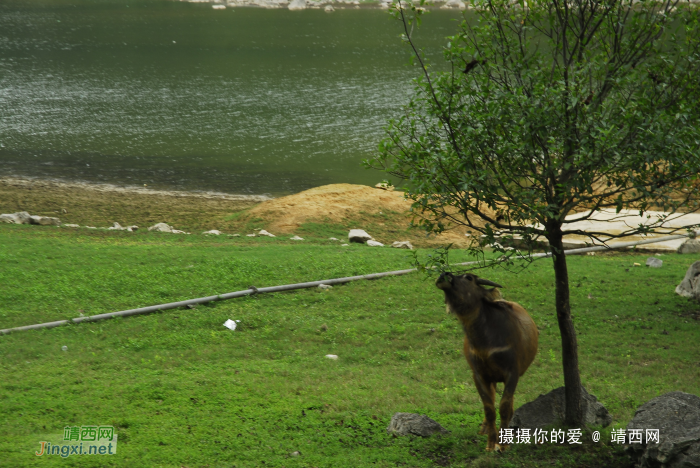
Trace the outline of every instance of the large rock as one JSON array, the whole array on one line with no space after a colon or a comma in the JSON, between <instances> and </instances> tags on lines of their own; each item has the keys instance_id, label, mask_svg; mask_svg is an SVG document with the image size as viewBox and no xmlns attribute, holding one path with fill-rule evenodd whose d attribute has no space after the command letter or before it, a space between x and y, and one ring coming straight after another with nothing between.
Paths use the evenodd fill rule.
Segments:
<instances>
[{"instance_id":1,"label":"large rock","mask_svg":"<svg viewBox=\"0 0 700 468\"><path fill-rule=\"evenodd\" d=\"M29 219L29 223L36 225L47 225L60 226L61 222L59 218L53 217L48 217L35 215L31 215Z\"/></svg>"},{"instance_id":2,"label":"large rock","mask_svg":"<svg viewBox=\"0 0 700 468\"><path fill-rule=\"evenodd\" d=\"M172 233L173 232L173 228L166 223L158 223L148 228L149 231L164 232L168 232Z\"/></svg>"},{"instance_id":3,"label":"large rock","mask_svg":"<svg viewBox=\"0 0 700 468\"><path fill-rule=\"evenodd\" d=\"M678 247L677 252L681 254L694 253L700 253L700 239L695 238L693 239L689 239L682 244Z\"/></svg>"},{"instance_id":4,"label":"large rock","mask_svg":"<svg viewBox=\"0 0 700 468\"><path fill-rule=\"evenodd\" d=\"M348 236L350 242L365 243L373 238L363 230L359 229L351 229Z\"/></svg>"},{"instance_id":5,"label":"large rock","mask_svg":"<svg viewBox=\"0 0 700 468\"><path fill-rule=\"evenodd\" d=\"M688 269L683 280L681 282L675 289L676 294L678 294L684 297L700 299L700 261L695 261Z\"/></svg>"},{"instance_id":6,"label":"large rock","mask_svg":"<svg viewBox=\"0 0 700 468\"><path fill-rule=\"evenodd\" d=\"M627 443L626 451L640 468L683 468L700 467L700 397L682 392L670 392L653 399L638 408L634 417L627 426L628 437L631 429L642 429L641 443ZM659 440L648 443L646 429L659 429Z\"/></svg>"},{"instance_id":7,"label":"large rock","mask_svg":"<svg viewBox=\"0 0 700 468\"><path fill-rule=\"evenodd\" d=\"M435 433L447 433L449 432L438 423L425 415L421 415L412 413L403 413L399 412L394 414L387 429L387 433L402 436L409 435L416 435L424 437L428 437Z\"/></svg>"},{"instance_id":8,"label":"large rock","mask_svg":"<svg viewBox=\"0 0 700 468\"><path fill-rule=\"evenodd\" d=\"M565 394L564 387L560 387L544 395L541 395L533 401L525 404L516 410L510 423L510 428L523 428L528 429L542 428L559 423L564 420L565 412ZM588 393L585 388L581 386L584 421L586 425L600 426L607 427L612 421L612 417L602 404L598 402L596 397Z\"/></svg>"},{"instance_id":9,"label":"large rock","mask_svg":"<svg viewBox=\"0 0 700 468\"><path fill-rule=\"evenodd\" d=\"M13 214L0 214L0 222L15 224L30 224L31 216L28 212L17 212Z\"/></svg>"}]
</instances>

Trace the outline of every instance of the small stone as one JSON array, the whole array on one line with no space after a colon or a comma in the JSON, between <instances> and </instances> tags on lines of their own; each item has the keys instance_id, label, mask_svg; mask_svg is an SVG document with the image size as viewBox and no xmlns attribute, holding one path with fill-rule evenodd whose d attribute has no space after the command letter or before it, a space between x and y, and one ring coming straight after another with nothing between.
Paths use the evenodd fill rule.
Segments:
<instances>
[{"instance_id":1,"label":"small stone","mask_svg":"<svg viewBox=\"0 0 700 468\"><path fill-rule=\"evenodd\" d=\"M338 360L338 356L337 355L329 354L324 356L327 358L333 360Z\"/></svg>"},{"instance_id":2,"label":"small stone","mask_svg":"<svg viewBox=\"0 0 700 468\"><path fill-rule=\"evenodd\" d=\"M436 433L448 433L448 431L437 422L425 415L421 415L412 413L399 413L394 414L387 429L387 433L400 436L411 435L417 435L423 437L428 437Z\"/></svg>"},{"instance_id":3,"label":"small stone","mask_svg":"<svg viewBox=\"0 0 700 468\"><path fill-rule=\"evenodd\" d=\"M229 234L228 237L240 237L240 234Z\"/></svg>"},{"instance_id":4,"label":"small stone","mask_svg":"<svg viewBox=\"0 0 700 468\"><path fill-rule=\"evenodd\" d=\"M166 223L158 223L148 228L149 231L162 232L168 232L172 233L173 232L173 228Z\"/></svg>"},{"instance_id":5,"label":"small stone","mask_svg":"<svg viewBox=\"0 0 700 468\"><path fill-rule=\"evenodd\" d=\"M341 246L349 246L349 244L341 244Z\"/></svg>"},{"instance_id":6,"label":"small stone","mask_svg":"<svg viewBox=\"0 0 700 468\"><path fill-rule=\"evenodd\" d=\"M413 247L410 241L396 241L392 243L392 247L397 248L401 248L406 249L413 250Z\"/></svg>"},{"instance_id":7,"label":"small stone","mask_svg":"<svg viewBox=\"0 0 700 468\"><path fill-rule=\"evenodd\" d=\"M386 182L376 183L375 188L376 188L389 191L393 191L394 190L394 186Z\"/></svg>"},{"instance_id":8,"label":"small stone","mask_svg":"<svg viewBox=\"0 0 700 468\"><path fill-rule=\"evenodd\" d=\"M300 240L304 240L304 239L300 237L295 235L296 236L291 237L290 240L295 240L299 241Z\"/></svg>"},{"instance_id":9,"label":"small stone","mask_svg":"<svg viewBox=\"0 0 700 468\"><path fill-rule=\"evenodd\" d=\"M331 289L333 286L325 284L320 284L319 283L318 288L324 290Z\"/></svg>"},{"instance_id":10,"label":"small stone","mask_svg":"<svg viewBox=\"0 0 700 468\"><path fill-rule=\"evenodd\" d=\"M338 241L340 240L334 237L330 237L332 238L330 238L328 239L334 241Z\"/></svg>"},{"instance_id":11,"label":"small stone","mask_svg":"<svg viewBox=\"0 0 700 468\"><path fill-rule=\"evenodd\" d=\"M44 226L49 225L60 226L61 224L59 218L33 215L29 219L29 224L40 225Z\"/></svg>"},{"instance_id":12,"label":"small stone","mask_svg":"<svg viewBox=\"0 0 700 468\"><path fill-rule=\"evenodd\" d=\"M64 345L64 346L61 347L62 351L66 352L68 349L68 347Z\"/></svg>"},{"instance_id":13,"label":"small stone","mask_svg":"<svg viewBox=\"0 0 700 468\"><path fill-rule=\"evenodd\" d=\"M371 246L378 247L382 247L385 245L375 240L368 240L366 243L366 245Z\"/></svg>"},{"instance_id":14,"label":"small stone","mask_svg":"<svg viewBox=\"0 0 700 468\"><path fill-rule=\"evenodd\" d=\"M586 256L587 255L590 256L594 256L597 254L594 252L587 252Z\"/></svg>"},{"instance_id":15,"label":"small stone","mask_svg":"<svg viewBox=\"0 0 700 468\"><path fill-rule=\"evenodd\" d=\"M256 234L248 234L245 236L250 237L256 237Z\"/></svg>"},{"instance_id":16,"label":"small stone","mask_svg":"<svg viewBox=\"0 0 700 468\"><path fill-rule=\"evenodd\" d=\"M296 457L301 456L301 452L299 451L293 451L295 452L291 452L290 454L292 457Z\"/></svg>"},{"instance_id":17,"label":"small stone","mask_svg":"<svg viewBox=\"0 0 700 468\"><path fill-rule=\"evenodd\" d=\"M324 11L328 13L335 11L335 10L331 5L327 5L324 7Z\"/></svg>"},{"instance_id":18,"label":"small stone","mask_svg":"<svg viewBox=\"0 0 700 468\"><path fill-rule=\"evenodd\" d=\"M258 234L262 236L275 237L277 237L276 236L263 229L261 230L260 230Z\"/></svg>"},{"instance_id":19,"label":"small stone","mask_svg":"<svg viewBox=\"0 0 700 468\"><path fill-rule=\"evenodd\" d=\"M326 324L322 324L324 325L321 325L320 330L324 332L328 330L328 326Z\"/></svg>"},{"instance_id":20,"label":"small stone","mask_svg":"<svg viewBox=\"0 0 700 468\"><path fill-rule=\"evenodd\" d=\"M78 228L81 227L77 224L62 224L62 227Z\"/></svg>"},{"instance_id":21,"label":"small stone","mask_svg":"<svg viewBox=\"0 0 700 468\"><path fill-rule=\"evenodd\" d=\"M348 238L350 242L364 243L373 238L363 230L359 229L351 229L348 235Z\"/></svg>"},{"instance_id":22,"label":"small stone","mask_svg":"<svg viewBox=\"0 0 700 468\"><path fill-rule=\"evenodd\" d=\"M108 230L124 230L127 228L123 228L118 222L114 222L113 226L108 228Z\"/></svg>"},{"instance_id":23,"label":"small stone","mask_svg":"<svg viewBox=\"0 0 700 468\"><path fill-rule=\"evenodd\" d=\"M221 232L218 230L211 230L209 231L203 232L203 234L208 235L221 235Z\"/></svg>"},{"instance_id":24,"label":"small stone","mask_svg":"<svg viewBox=\"0 0 700 468\"><path fill-rule=\"evenodd\" d=\"M663 264L662 260L655 257L649 257L646 261L646 266L654 268L661 268Z\"/></svg>"}]
</instances>

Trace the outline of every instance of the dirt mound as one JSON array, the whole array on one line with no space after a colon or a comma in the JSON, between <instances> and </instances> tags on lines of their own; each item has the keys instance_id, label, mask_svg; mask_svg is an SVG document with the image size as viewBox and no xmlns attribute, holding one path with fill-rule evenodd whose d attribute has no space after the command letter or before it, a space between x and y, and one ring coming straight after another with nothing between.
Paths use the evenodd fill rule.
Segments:
<instances>
[{"instance_id":1,"label":"dirt mound","mask_svg":"<svg viewBox=\"0 0 700 468\"><path fill-rule=\"evenodd\" d=\"M408 215L411 205L410 200L405 200L403 192L383 190L367 186L348 184L333 184L314 188L295 194L263 202L253 208L249 212L250 217L258 217L267 220L271 228L284 232L291 232L296 228L309 221L319 221L340 223L363 214L372 214L380 212ZM406 224L410 221L406 217Z\"/></svg>"},{"instance_id":2,"label":"dirt mound","mask_svg":"<svg viewBox=\"0 0 700 468\"><path fill-rule=\"evenodd\" d=\"M404 199L404 192L384 190L362 185L344 184L333 184L314 188L295 194L263 202L250 209L246 215L247 220L257 219L263 221L266 229L286 233L292 233L305 223L315 222L339 224L347 228L356 228L369 229L370 234L382 242L410 239L418 241L418 245L454 243L458 245L465 245L469 239L465 237L466 227L457 227L438 236L431 236L427 239L425 233L417 229L410 229L412 214L410 210L412 201Z\"/></svg>"}]
</instances>

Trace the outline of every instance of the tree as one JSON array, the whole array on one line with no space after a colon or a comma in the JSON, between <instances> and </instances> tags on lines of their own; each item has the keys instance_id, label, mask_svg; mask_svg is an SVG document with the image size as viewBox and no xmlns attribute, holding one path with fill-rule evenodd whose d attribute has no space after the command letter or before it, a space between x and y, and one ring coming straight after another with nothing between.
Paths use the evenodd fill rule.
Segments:
<instances>
[{"instance_id":1,"label":"tree","mask_svg":"<svg viewBox=\"0 0 700 468\"><path fill-rule=\"evenodd\" d=\"M662 216L647 225L633 226L617 235L566 229L567 224L590 218L594 212L606 208L639 210L640 216L654 208L671 213L698 210L700 161L700 33L697 9L675 0L518 0L473 0L474 14L467 12L456 36L450 37L444 52L448 71L433 71L410 36L419 20L424 8L398 0L393 6L393 14L404 22L404 38L423 74L416 80L414 93L400 118L390 121L376 157L367 164L405 180L415 211L423 214L420 224L430 232L441 232L448 221L487 235L479 248L493 241L494 231L521 236L530 246L539 235L548 240L555 276L556 312L561 338L566 400L565 423L575 427L583 423L576 333L571 315L567 262L563 250L563 235L576 234L596 239L655 233L668 221ZM573 222L565 216L578 213Z\"/></svg>"}]
</instances>

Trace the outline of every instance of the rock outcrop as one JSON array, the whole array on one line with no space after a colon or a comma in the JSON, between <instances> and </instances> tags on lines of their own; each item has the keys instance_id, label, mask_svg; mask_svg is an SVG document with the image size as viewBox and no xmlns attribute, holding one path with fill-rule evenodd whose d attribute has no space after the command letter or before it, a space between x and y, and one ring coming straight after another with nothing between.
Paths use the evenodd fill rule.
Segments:
<instances>
[{"instance_id":1,"label":"rock outcrop","mask_svg":"<svg viewBox=\"0 0 700 468\"><path fill-rule=\"evenodd\" d=\"M625 449L639 468L687 468L700 466L700 397L695 395L682 392L670 392L653 399L638 408L634 417L627 426L627 436ZM648 433L649 429L658 430L658 440L649 437ZM630 434L637 430L637 436L633 439Z\"/></svg>"},{"instance_id":2,"label":"rock outcrop","mask_svg":"<svg viewBox=\"0 0 700 468\"><path fill-rule=\"evenodd\" d=\"M564 387L560 387L550 392L540 396L533 401L525 404L516 410L510 423L511 428L540 429L563 421L566 409ZM608 426L612 421L612 417L603 405L597 401L596 397L588 393L585 388L581 386L584 421L585 425L602 426Z\"/></svg>"},{"instance_id":3,"label":"rock outcrop","mask_svg":"<svg viewBox=\"0 0 700 468\"><path fill-rule=\"evenodd\" d=\"M684 278L675 290L676 293L684 297L700 299L700 261L696 261L687 270Z\"/></svg>"}]
</instances>

